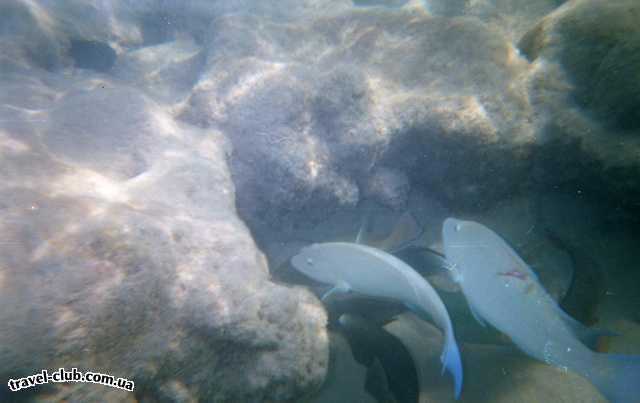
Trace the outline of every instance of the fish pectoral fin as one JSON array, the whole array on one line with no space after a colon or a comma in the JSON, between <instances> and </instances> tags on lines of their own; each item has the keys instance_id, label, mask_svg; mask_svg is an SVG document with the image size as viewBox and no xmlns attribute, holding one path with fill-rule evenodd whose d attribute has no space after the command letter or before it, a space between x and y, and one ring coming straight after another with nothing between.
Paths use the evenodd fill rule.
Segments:
<instances>
[{"instance_id":1,"label":"fish pectoral fin","mask_svg":"<svg viewBox=\"0 0 640 403\"><path fill-rule=\"evenodd\" d=\"M335 286L328 290L321 298L322 302L326 303L331 297L331 296L339 294L345 294L351 292L352 289L350 285L345 281L339 281L339 282L335 284Z\"/></svg>"}]
</instances>

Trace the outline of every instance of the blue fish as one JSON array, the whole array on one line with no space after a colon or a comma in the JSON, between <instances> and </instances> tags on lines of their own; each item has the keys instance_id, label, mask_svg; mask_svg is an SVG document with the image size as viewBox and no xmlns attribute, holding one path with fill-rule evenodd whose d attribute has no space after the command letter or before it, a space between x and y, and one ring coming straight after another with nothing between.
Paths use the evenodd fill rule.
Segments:
<instances>
[{"instance_id":1,"label":"blue fish","mask_svg":"<svg viewBox=\"0 0 640 403\"><path fill-rule=\"evenodd\" d=\"M421 318L425 319L430 318L444 333L445 344L441 358L443 368L449 371L454 379L455 395L457 399L461 392L463 377L460 355L449 316L445 306L439 296L427 281L403 261L381 250L363 245L352 243L333 242L329 243L314 244L304 248L291 259L292 267L313 279L325 284L333 285L332 289L323 296L323 300L335 293L355 292L366 296L391 300L403 304Z\"/></svg>"},{"instance_id":2,"label":"blue fish","mask_svg":"<svg viewBox=\"0 0 640 403\"><path fill-rule=\"evenodd\" d=\"M490 229L479 223L448 218L444 222L442 231L444 251L453 277L459 284L475 317L482 322L486 321L503 333L509 336L518 347L530 356L560 368L576 372L594 384L606 398L613 402L640 402L640 356L632 356L597 353L586 347L581 341L599 333L586 327L565 313L542 287L535 274L507 243Z\"/></svg>"}]
</instances>

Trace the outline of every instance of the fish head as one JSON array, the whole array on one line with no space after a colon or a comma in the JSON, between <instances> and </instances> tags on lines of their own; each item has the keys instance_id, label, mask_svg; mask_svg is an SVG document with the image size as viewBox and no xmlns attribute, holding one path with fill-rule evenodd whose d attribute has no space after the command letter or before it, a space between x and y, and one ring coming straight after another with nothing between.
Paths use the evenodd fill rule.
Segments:
<instances>
[{"instance_id":1,"label":"fish head","mask_svg":"<svg viewBox=\"0 0 640 403\"><path fill-rule=\"evenodd\" d=\"M476 266L472 264L461 264L469 262L477 252L477 247L482 245L478 244L487 236L487 228L480 224L472 221L461 220L454 218L448 218L443 222L442 233L443 247L446 258L449 264L449 270L453 276L454 280L458 281L465 277L464 271L471 269Z\"/></svg>"},{"instance_id":2,"label":"fish head","mask_svg":"<svg viewBox=\"0 0 640 403\"><path fill-rule=\"evenodd\" d=\"M505 278L517 279L524 282L528 279L530 271L526 264L500 236L487 227L477 222L460 220L448 217L444 222L442 231L443 243L446 258L449 263L463 278L467 278L471 275L476 276L485 276L494 275Z\"/></svg>"},{"instance_id":3,"label":"fish head","mask_svg":"<svg viewBox=\"0 0 640 403\"><path fill-rule=\"evenodd\" d=\"M444 220L442 229L443 243L450 244L469 242L469 240L474 238L484 227L476 222L460 220L455 218L450 217Z\"/></svg>"},{"instance_id":4,"label":"fish head","mask_svg":"<svg viewBox=\"0 0 640 403\"><path fill-rule=\"evenodd\" d=\"M340 262L335 261L335 255L331 254L320 244L313 244L303 248L299 252L291 258L291 264L296 270L316 281L327 284L337 284L340 280L336 269L340 266Z\"/></svg>"}]
</instances>

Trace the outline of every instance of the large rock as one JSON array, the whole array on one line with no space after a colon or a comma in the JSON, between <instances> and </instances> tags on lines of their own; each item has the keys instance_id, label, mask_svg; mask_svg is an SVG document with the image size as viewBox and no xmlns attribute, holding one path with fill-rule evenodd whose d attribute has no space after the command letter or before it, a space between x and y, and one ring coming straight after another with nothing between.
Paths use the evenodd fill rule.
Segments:
<instances>
[{"instance_id":1,"label":"large rock","mask_svg":"<svg viewBox=\"0 0 640 403\"><path fill-rule=\"evenodd\" d=\"M238 189L238 207L253 227L260 219L282 227L288 214L303 211L304 219L323 219L331 208L354 205L365 191L359 187L378 164L411 173L410 179L428 187L450 202L473 204L480 194L490 193L482 202L489 204L503 193L512 191L526 172L529 148L535 141L535 126L524 87L518 79L527 66L503 35L472 19L452 19L429 16L419 9L363 9L287 23L266 23L253 16L232 16L219 19L211 30L207 66L181 115L184 120L205 127L217 127L227 133L234 147L231 170Z\"/></svg>"},{"instance_id":2,"label":"large rock","mask_svg":"<svg viewBox=\"0 0 640 403\"><path fill-rule=\"evenodd\" d=\"M568 72L575 85L574 98L581 104L595 111L604 119L623 128L635 129L640 128L640 74L640 27L637 22L640 17L640 4L633 0L606 2L590 0L573 0L543 19L521 39L519 47L531 60L541 57L558 60Z\"/></svg>"},{"instance_id":3,"label":"large rock","mask_svg":"<svg viewBox=\"0 0 640 403\"><path fill-rule=\"evenodd\" d=\"M27 70L35 66L39 68L50 69L56 68L62 65L64 49L58 41L52 28L48 23L46 14L40 13L38 5L32 2L16 0L11 0L0 3L0 22L3 28L0 38L0 45L2 49L0 56L0 72L4 74L17 70Z\"/></svg>"},{"instance_id":4,"label":"large rock","mask_svg":"<svg viewBox=\"0 0 640 403\"><path fill-rule=\"evenodd\" d=\"M577 0L569 2L544 18L521 39L519 48L532 62L530 81L530 95L545 128L541 133L545 146L538 155L534 173L536 178L547 184L566 185L571 191L605 195L608 200L612 197L627 208L638 209L634 202L640 194L640 167L637 156L640 151L640 114L639 60L640 29L637 23L640 7L636 1L607 2L587 0Z\"/></svg>"},{"instance_id":5,"label":"large rock","mask_svg":"<svg viewBox=\"0 0 640 403\"><path fill-rule=\"evenodd\" d=\"M374 199L381 204L390 208L398 210L406 208L408 200L410 188L410 184L406 175L402 172L380 167L371 174L365 187L365 194Z\"/></svg>"},{"instance_id":6,"label":"large rock","mask_svg":"<svg viewBox=\"0 0 640 403\"><path fill-rule=\"evenodd\" d=\"M0 341L3 379L15 378L58 367L96 370L135 381L137 399L168 401L295 401L321 384L327 367L328 347L324 312L310 292L271 284L265 259L234 211L234 187L225 161L229 150L222 133L195 128L175 121L162 107L141 93L106 80L80 74L65 79L34 70L19 98L6 100L0 112L0 263ZM115 389L73 382L34 390L35 400L133 401L134 395ZM11 88L12 75L1 78L3 88Z\"/></svg>"},{"instance_id":7,"label":"large rock","mask_svg":"<svg viewBox=\"0 0 640 403\"><path fill-rule=\"evenodd\" d=\"M175 41L134 49L120 56L115 68L114 75L133 86L138 86L155 99L169 103L179 102L191 91L204 62L204 51L193 40L181 39Z\"/></svg>"},{"instance_id":8,"label":"large rock","mask_svg":"<svg viewBox=\"0 0 640 403\"><path fill-rule=\"evenodd\" d=\"M499 29L514 42L521 38L523 34L537 23L539 19L552 12L566 0L471 0L464 1L430 0L430 2L447 4L450 3L456 3L461 4L464 15L475 17Z\"/></svg>"}]
</instances>

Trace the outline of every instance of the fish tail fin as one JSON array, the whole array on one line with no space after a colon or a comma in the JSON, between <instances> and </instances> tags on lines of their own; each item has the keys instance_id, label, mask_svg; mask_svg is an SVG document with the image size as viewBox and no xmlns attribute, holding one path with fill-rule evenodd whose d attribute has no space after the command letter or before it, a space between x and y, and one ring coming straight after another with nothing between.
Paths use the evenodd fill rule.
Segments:
<instances>
[{"instance_id":1,"label":"fish tail fin","mask_svg":"<svg viewBox=\"0 0 640 403\"><path fill-rule=\"evenodd\" d=\"M447 333L445 346L441 357L441 361L443 365L442 372L444 374L445 369L450 372L454 379L455 398L458 399L461 393L463 378L463 371L460 353L452 331Z\"/></svg>"},{"instance_id":2,"label":"fish tail fin","mask_svg":"<svg viewBox=\"0 0 640 403\"><path fill-rule=\"evenodd\" d=\"M640 402L640 355L630 355L606 354L594 353L594 364L585 376L599 389L599 391L609 400L616 403L635 402Z\"/></svg>"}]
</instances>

